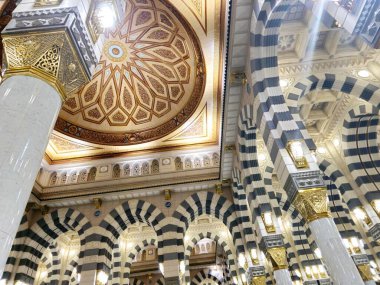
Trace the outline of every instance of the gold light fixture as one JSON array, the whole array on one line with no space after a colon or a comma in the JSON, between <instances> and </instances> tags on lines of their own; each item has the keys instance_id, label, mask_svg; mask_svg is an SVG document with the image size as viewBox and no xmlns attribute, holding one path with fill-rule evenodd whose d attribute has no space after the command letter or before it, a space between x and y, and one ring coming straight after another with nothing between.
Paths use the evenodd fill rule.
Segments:
<instances>
[{"instance_id":1,"label":"gold light fixture","mask_svg":"<svg viewBox=\"0 0 380 285\"><path fill-rule=\"evenodd\" d=\"M238 259L239 265L240 267L245 269L246 271L248 268L248 264L245 257L243 253L240 253Z\"/></svg>"},{"instance_id":2,"label":"gold light fixture","mask_svg":"<svg viewBox=\"0 0 380 285\"><path fill-rule=\"evenodd\" d=\"M368 215L364 209L363 207L356 207L353 211L354 215L361 221L368 226L369 226L373 223L372 222Z\"/></svg>"},{"instance_id":3,"label":"gold light fixture","mask_svg":"<svg viewBox=\"0 0 380 285\"><path fill-rule=\"evenodd\" d=\"M304 157L303 144L301 140L292 140L294 141L289 141L286 147L286 148L294 163L297 168L308 168L309 166L307 162L305 155Z\"/></svg>"},{"instance_id":4,"label":"gold light fixture","mask_svg":"<svg viewBox=\"0 0 380 285\"><path fill-rule=\"evenodd\" d=\"M272 217L272 213L270 212L266 212L262 214L261 215L262 219L264 223L265 228L268 234L269 233L273 233L275 232L275 228Z\"/></svg>"},{"instance_id":5,"label":"gold light fixture","mask_svg":"<svg viewBox=\"0 0 380 285\"><path fill-rule=\"evenodd\" d=\"M253 248L250 251L250 256L253 264L258 265L256 264L260 264L259 263L257 252L257 249Z\"/></svg>"},{"instance_id":6,"label":"gold light fixture","mask_svg":"<svg viewBox=\"0 0 380 285\"><path fill-rule=\"evenodd\" d=\"M373 200L372 202L371 200L371 205L375 211L378 216L380 217L380 200Z\"/></svg>"}]
</instances>

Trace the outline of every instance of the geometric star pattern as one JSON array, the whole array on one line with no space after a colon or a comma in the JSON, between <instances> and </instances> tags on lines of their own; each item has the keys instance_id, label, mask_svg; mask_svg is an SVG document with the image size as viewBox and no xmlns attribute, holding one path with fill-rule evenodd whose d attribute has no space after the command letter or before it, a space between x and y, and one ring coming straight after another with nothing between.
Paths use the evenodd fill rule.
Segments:
<instances>
[{"instance_id":1,"label":"geometric star pattern","mask_svg":"<svg viewBox=\"0 0 380 285\"><path fill-rule=\"evenodd\" d=\"M168 9L168 5L156 0L135 0L127 2L127 9L124 23L108 35L103 50L102 56L91 81L76 94L66 101L56 126L57 130L69 135L91 142L100 144L123 145L146 142L162 137L172 132L189 118L197 107L203 94L205 79L205 67L198 40L183 18L173 9Z\"/></svg>"}]
</instances>

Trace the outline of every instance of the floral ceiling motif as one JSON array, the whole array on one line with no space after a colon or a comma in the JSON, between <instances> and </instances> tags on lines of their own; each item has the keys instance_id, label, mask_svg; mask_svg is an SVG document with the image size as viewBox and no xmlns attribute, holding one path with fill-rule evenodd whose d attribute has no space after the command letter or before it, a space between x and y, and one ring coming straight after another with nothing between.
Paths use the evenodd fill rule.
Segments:
<instances>
[{"instance_id":1,"label":"floral ceiling motif","mask_svg":"<svg viewBox=\"0 0 380 285\"><path fill-rule=\"evenodd\" d=\"M103 53L92 80L76 94L65 102L56 125L56 130L70 136L93 143L107 145L128 145L151 141L166 136L182 125L193 113L197 108L204 93L205 81L205 65L198 38L184 19L176 10L164 1L154 0L132 0L127 2L127 10L124 23L113 32L108 35L103 49Z\"/></svg>"}]
</instances>

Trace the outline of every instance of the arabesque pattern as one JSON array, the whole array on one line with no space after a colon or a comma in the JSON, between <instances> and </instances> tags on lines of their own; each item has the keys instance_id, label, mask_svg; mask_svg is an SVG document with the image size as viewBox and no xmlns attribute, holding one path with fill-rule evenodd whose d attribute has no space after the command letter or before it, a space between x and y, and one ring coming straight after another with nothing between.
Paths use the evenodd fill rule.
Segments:
<instances>
[{"instance_id":1,"label":"arabesque pattern","mask_svg":"<svg viewBox=\"0 0 380 285\"><path fill-rule=\"evenodd\" d=\"M109 35L103 49L102 57L95 71L93 79L71 98L66 101L56 126L57 130L69 135L91 142L101 144L124 145L139 143L153 140L165 136L181 125L190 117L197 107L203 94L205 79L205 66L198 40L188 24L175 9L157 0L148 0L144 1L128 1L125 22Z\"/></svg>"}]
</instances>

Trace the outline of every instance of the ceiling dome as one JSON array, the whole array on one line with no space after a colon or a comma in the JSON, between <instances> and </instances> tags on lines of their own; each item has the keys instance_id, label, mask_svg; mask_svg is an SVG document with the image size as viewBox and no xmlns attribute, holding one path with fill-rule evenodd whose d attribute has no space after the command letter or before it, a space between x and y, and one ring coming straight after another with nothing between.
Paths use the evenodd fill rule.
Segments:
<instances>
[{"instance_id":1,"label":"ceiling dome","mask_svg":"<svg viewBox=\"0 0 380 285\"><path fill-rule=\"evenodd\" d=\"M203 57L198 39L190 26L178 12L166 2L157 0L135 0L127 2L125 22L113 32L109 34L104 45L102 56L91 81L72 97L66 101L60 114L55 129L60 132L92 143L108 145L128 145L151 141L166 136L182 125L196 110L204 92L205 80L205 69Z\"/></svg>"}]
</instances>

